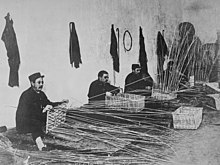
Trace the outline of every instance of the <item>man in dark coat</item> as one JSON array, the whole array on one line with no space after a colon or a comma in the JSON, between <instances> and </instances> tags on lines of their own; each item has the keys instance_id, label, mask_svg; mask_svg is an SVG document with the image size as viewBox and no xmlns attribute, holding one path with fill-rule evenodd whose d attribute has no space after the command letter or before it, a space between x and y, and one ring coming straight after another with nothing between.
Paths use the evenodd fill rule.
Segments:
<instances>
[{"instance_id":1,"label":"man in dark coat","mask_svg":"<svg viewBox=\"0 0 220 165\"><path fill-rule=\"evenodd\" d=\"M145 74L141 73L141 68L139 64L132 64L132 72L128 74L128 75L125 80L125 91L123 92L130 92L140 89L151 89L153 85L153 80L149 74Z\"/></svg>"},{"instance_id":2,"label":"man in dark coat","mask_svg":"<svg viewBox=\"0 0 220 165\"><path fill-rule=\"evenodd\" d=\"M89 100L90 103L94 101L104 101L106 95L109 96L114 95L120 92L120 90L119 88L114 86L109 83L109 76L107 71L106 71L103 70L98 73L98 79L92 82L90 85L88 94Z\"/></svg>"},{"instance_id":3,"label":"man in dark coat","mask_svg":"<svg viewBox=\"0 0 220 165\"><path fill-rule=\"evenodd\" d=\"M42 90L43 86L43 79L44 75L42 75L38 72L29 76L30 84L31 82L31 87L24 91L20 97L18 107L16 113L16 130L20 133L32 133L32 137L33 139L36 143L39 150L42 150L45 146L43 143L42 138L44 135L44 129L46 125L46 119L47 115L46 111L47 111L53 108L53 106L56 106L63 103L68 101L65 100L61 102L52 102L50 101Z\"/></svg>"}]
</instances>

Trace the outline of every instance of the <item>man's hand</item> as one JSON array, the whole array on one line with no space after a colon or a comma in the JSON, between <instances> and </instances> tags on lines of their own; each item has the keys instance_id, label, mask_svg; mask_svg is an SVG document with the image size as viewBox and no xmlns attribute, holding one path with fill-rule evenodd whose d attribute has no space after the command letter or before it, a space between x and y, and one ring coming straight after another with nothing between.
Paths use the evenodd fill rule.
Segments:
<instances>
[{"instance_id":1,"label":"man's hand","mask_svg":"<svg viewBox=\"0 0 220 165\"><path fill-rule=\"evenodd\" d=\"M63 98L62 103L69 103L69 100L68 99L64 99Z\"/></svg>"},{"instance_id":2,"label":"man's hand","mask_svg":"<svg viewBox=\"0 0 220 165\"><path fill-rule=\"evenodd\" d=\"M106 96L112 96L112 93L110 92L106 92Z\"/></svg>"},{"instance_id":3,"label":"man's hand","mask_svg":"<svg viewBox=\"0 0 220 165\"><path fill-rule=\"evenodd\" d=\"M52 109L54 107L51 105L45 105L47 106L43 109L42 113L44 113Z\"/></svg>"},{"instance_id":4,"label":"man's hand","mask_svg":"<svg viewBox=\"0 0 220 165\"><path fill-rule=\"evenodd\" d=\"M150 90L151 88L151 86L146 86L145 89Z\"/></svg>"},{"instance_id":5,"label":"man's hand","mask_svg":"<svg viewBox=\"0 0 220 165\"><path fill-rule=\"evenodd\" d=\"M117 93L123 93L123 88L119 87L118 88L119 92Z\"/></svg>"}]
</instances>

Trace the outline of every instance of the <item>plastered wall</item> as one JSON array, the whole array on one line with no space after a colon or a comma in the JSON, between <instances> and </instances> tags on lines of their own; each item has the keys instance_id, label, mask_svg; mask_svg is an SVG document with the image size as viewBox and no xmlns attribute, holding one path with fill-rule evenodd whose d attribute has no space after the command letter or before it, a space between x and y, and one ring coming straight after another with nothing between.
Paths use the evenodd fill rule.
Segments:
<instances>
[{"instance_id":1,"label":"plastered wall","mask_svg":"<svg viewBox=\"0 0 220 165\"><path fill-rule=\"evenodd\" d=\"M219 19L220 15L220 1L216 0L207 1L205 0L183 0L182 2L183 20L191 22L194 26L195 27L196 35L199 37L203 44L205 43L209 43L216 42L217 37L217 33L220 29L220 23Z\"/></svg>"}]
</instances>

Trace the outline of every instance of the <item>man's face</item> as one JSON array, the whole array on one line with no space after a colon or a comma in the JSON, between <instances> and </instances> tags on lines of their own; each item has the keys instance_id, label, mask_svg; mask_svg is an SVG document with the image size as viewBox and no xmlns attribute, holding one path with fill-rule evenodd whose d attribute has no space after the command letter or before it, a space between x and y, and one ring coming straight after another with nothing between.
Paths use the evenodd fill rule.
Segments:
<instances>
[{"instance_id":1,"label":"man's face","mask_svg":"<svg viewBox=\"0 0 220 165\"><path fill-rule=\"evenodd\" d=\"M32 86L33 87L35 91L41 91L43 87L43 84L44 82L42 77L38 78L34 81L36 82L31 82Z\"/></svg>"},{"instance_id":2,"label":"man's face","mask_svg":"<svg viewBox=\"0 0 220 165\"><path fill-rule=\"evenodd\" d=\"M109 75L108 74L104 74L102 75L104 76L100 77L100 81L105 82L103 83L107 83L109 80Z\"/></svg>"},{"instance_id":3,"label":"man's face","mask_svg":"<svg viewBox=\"0 0 220 165\"><path fill-rule=\"evenodd\" d=\"M136 74L139 74L141 70L141 68L137 68L132 71Z\"/></svg>"}]
</instances>

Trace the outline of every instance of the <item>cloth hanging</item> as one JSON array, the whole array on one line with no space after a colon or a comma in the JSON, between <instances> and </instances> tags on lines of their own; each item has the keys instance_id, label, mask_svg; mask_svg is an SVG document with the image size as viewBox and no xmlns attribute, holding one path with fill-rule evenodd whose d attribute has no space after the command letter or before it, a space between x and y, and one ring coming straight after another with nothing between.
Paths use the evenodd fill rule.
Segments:
<instances>
[{"instance_id":1,"label":"cloth hanging","mask_svg":"<svg viewBox=\"0 0 220 165\"><path fill-rule=\"evenodd\" d=\"M141 68L141 72L145 74L148 74L148 69L147 64L148 60L147 59L147 55L145 49L144 37L143 34L141 26L139 29L139 43L140 47L139 52L139 60Z\"/></svg>"},{"instance_id":2,"label":"cloth hanging","mask_svg":"<svg viewBox=\"0 0 220 165\"><path fill-rule=\"evenodd\" d=\"M70 34L69 46L70 62L70 63L72 67L74 62L74 68L79 68L79 64L82 64L80 49L78 38L76 31L74 22L70 22L69 24Z\"/></svg>"},{"instance_id":3,"label":"cloth hanging","mask_svg":"<svg viewBox=\"0 0 220 165\"><path fill-rule=\"evenodd\" d=\"M7 16L5 16L6 23L5 28L2 35L1 40L4 42L7 52L9 67L10 67L9 80L8 84L10 87L19 86L19 77L18 72L20 64L20 58L19 51L17 43L16 35L13 26L13 21L14 20L10 19L10 16L8 12Z\"/></svg>"},{"instance_id":4,"label":"cloth hanging","mask_svg":"<svg viewBox=\"0 0 220 165\"><path fill-rule=\"evenodd\" d=\"M114 25L112 25L111 30L111 40L110 49L110 53L112 57L113 61L113 69L117 72L119 72L119 57L118 53L117 42L116 35L114 29Z\"/></svg>"},{"instance_id":5,"label":"cloth hanging","mask_svg":"<svg viewBox=\"0 0 220 165\"><path fill-rule=\"evenodd\" d=\"M157 37L157 51L156 49L157 57L157 71L159 83L160 83L163 77L163 68L166 54L167 56L168 54L168 49L165 41L163 36L162 36L161 32L158 32Z\"/></svg>"}]
</instances>

